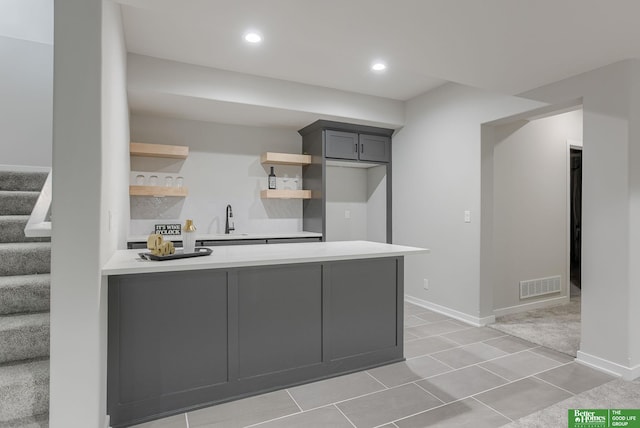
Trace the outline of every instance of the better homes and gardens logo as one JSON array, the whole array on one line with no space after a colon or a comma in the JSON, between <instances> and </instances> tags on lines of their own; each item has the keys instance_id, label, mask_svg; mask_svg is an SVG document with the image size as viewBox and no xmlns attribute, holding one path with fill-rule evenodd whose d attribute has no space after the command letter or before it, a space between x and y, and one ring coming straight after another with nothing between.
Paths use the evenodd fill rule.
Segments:
<instances>
[{"instance_id":1,"label":"better homes and gardens logo","mask_svg":"<svg viewBox=\"0 0 640 428\"><path fill-rule=\"evenodd\" d=\"M615 427L640 428L640 409L570 409L568 412L568 428L610 428Z\"/></svg>"},{"instance_id":2,"label":"better homes and gardens logo","mask_svg":"<svg viewBox=\"0 0 640 428\"><path fill-rule=\"evenodd\" d=\"M608 410L591 410L573 409L569 411L569 427L578 428L607 428L608 424Z\"/></svg>"}]
</instances>

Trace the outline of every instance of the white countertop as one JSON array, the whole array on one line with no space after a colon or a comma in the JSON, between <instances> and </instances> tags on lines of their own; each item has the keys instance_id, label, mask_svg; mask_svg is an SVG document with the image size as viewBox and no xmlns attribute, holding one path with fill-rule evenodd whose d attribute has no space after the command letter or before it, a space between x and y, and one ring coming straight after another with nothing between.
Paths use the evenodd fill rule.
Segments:
<instances>
[{"instance_id":1,"label":"white countertop","mask_svg":"<svg viewBox=\"0 0 640 428\"><path fill-rule=\"evenodd\" d=\"M209 269L301 263L402 256L411 254L430 253L428 249L364 241L342 241L340 242L320 242L277 244L239 245L210 247L214 250L211 255L184 259L161 261L151 261L143 260L137 255L143 250L117 250L101 271L103 275L113 275Z\"/></svg>"},{"instance_id":2,"label":"white countertop","mask_svg":"<svg viewBox=\"0 0 640 428\"><path fill-rule=\"evenodd\" d=\"M299 232L284 232L262 233L242 233L220 234L201 234L196 231L196 240L231 240L254 239L272 239L295 238L322 238L322 233L308 232L303 231ZM132 235L127 237L127 242L146 242L149 235ZM170 241L178 241L182 240L182 235L163 235L163 239Z\"/></svg>"}]
</instances>

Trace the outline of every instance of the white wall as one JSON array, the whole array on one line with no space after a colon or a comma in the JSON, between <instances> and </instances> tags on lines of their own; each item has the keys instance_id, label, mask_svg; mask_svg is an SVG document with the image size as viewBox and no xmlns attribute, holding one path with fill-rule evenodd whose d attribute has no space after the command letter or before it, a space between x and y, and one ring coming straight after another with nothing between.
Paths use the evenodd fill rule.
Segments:
<instances>
[{"instance_id":1,"label":"white wall","mask_svg":"<svg viewBox=\"0 0 640 428\"><path fill-rule=\"evenodd\" d=\"M513 308L536 301L568 295L568 280L567 276L568 256L568 159L567 139L582 140L582 110L570 112L530 121L522 120L494 127L493 192L494 197L493 220L494 261L493 266L493 309ZM562 293L519 300L519 281L561 275L563 286Z\"/></svg>"},{"instance_id":2,"label":"white wall","mask_svg":"<svg viewBox=\"0 0 640 428\"><path fill-rule=\"evenodd\" d=\"M637 170L640 163L638 133L640 126L640 90L639 60L630 60L617 63L522 94L528 98L554 103L578 97L583 99L584 122L583 155L582 290L582 328L581 343L578 359L583 362L605 368L629 378L640 376L640 338L637 333L637 327L640 323L637 308L640 303L640 294L637 290L640 266L637 262L640 252L640 211L637 197L640 187Z\"/></svg>"},{"instance_id":3,"label":"white wall","mask_svg":"<svg viewBox=\"0 0 640 428\"><path fill-rule=\"evenodd\" d=\"M132 181L139 172L148 178L154 170L162 183L167 175L173 177L182 176L190 194L185 199L173 198L131 197L131 218L130 235L151 234L155 223L178 222L183 224L185 219L192 217L199 233L208 234L224 233L226 204L232 204L236 233L297 232L302 230L302 201L291 199L260 199L260 189L266 189L269 166L260 164L260 153L268 151L290 153L301 153L301 137L295 130L241 126L161 117L133 115L131 119L131 141L150 143L186 145L191 149L187 160L168 160L131 157ZM289 185L293 186L292 180L298 175L302 186L302 169L298 166L285 166L275 165L278 187L283 189L285 173L290 179Z\"/></svg>"},{"instance_id":4,"label":"white wall","mask_svg":"<svg viewBox=\"0 0 640 428\"><path fill-rule=\"evenodd\" d=\"M53 48L51 44L0 36L0 95L0 162L5 165L34 166L51 166L52 160L53 65Z\"/></svg>"},{"instance_id":5,"label":"white wall","mask_svg":"<svg viewBox=\"0 0 640 428\"><path fill-rule=\"evenodd\" d=\"M134 113L169 116L214 122L242 124L251 124L255 126L288 126L294 129L299 129L319 119L324 119L394 128L403 125L404 114L402 101L275 79L210 68L134 54L129 54L128 74L129 82L128 90L131 108Z\"/></svg>"},{"instance_id":6,"label":"white wall","mask_svg":"<svg viewBox=\"0 0 640 428\"><path fill-rule=\"evenodd\" d=\"M102 401L101 339L99 318L101 302L100 284L101 172L101 108L100 104L101 74L101 16L102 2L98 0L62 0L55 3L55 9L54 110L53 157L53 186L52 209L54 213L52 227L50 405L50 424L51 428L74 427L98 427L103 421L105 406ZM85 251L89 245L94 251Z\"/></svg>"},{"instance_id":7,"label":"white wall","mask_svg":"<svg viewBox=\"0 0 640 428\"><path fill-rule=\"evenodd\" d=\"M405 266L405 291L407 295L455 311L472 322L481 322L493 313L481 313L480 302L480 217L481 127L482 123L542 106L543 104L529 100L495 94L455 84L448 84L406 102L406 125L393 136L393 243L429 248L432 254L407 259ZM464 223L464 210L471 210L471 223ZM422 289L423 278L430 279L429 291Z\"/></svg>"},{"instance_id":8,"label":"white wall","mask_svg":"<svg viewBox=\"0 0 640 428\"><path fill-rule=\"evenodd\" d=\"M386 166L382 165L368 168L327 165L326 170L326 241L364 240L387 243L386 224L387 197L386 184Z\"/></svg>"},{"instance_id":9,"label":"white wall","mask_svg":"<svg viewBox=\"0 0 640 428\"><path fill-rule=\"evenodd\" d=\"M326 241L367 240L367 170L362 168L326 166Z\"/></svg>"},{"instance_id":10,"label":"white wall","mask_svg":"<svg viewBox=\"0 0 640 428\"><path fill-rule=\"evenodd\" d=\"M53 200L51 308L51 371L50 424L51 428L101 428L105 426L106 406L106 285L100 274L102 264L115 248L123 246L123 231L127 227L122 215L126 210L126 166L126 154L128 150L126 99L124 95L125 55L119 6L108 0L61 0L55 2L55 46L53 164Z\"/></svg>"}]
</instances>

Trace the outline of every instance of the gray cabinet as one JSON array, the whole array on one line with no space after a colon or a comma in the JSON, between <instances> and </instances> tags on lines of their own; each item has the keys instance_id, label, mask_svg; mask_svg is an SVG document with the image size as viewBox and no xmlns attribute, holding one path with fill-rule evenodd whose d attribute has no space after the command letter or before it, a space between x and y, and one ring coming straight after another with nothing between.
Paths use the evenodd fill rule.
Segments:
<instances>
[{"instance_id":1,"label":"gray cabinet","mask_svg":"<svg viewBox=\"0 0 640 428\"><path fill-rule=\"evenodd\" d=\"M325 144L325 150L324 155L326 158L364 161L373 162L389 162L391 158L390 149L390 137L382 135L359 134L352 132L347 132L332 130L325 130L324 136Z\"/></svg>"},{"instance_id":2,"label":"gray cabinet","mask_svg":"<svg viewBox=\"0 0 640 428\"><path fill-rule=\"evenodd\" d=\"M196 246L203 246L207 247L214 246L241 245L262 244L293 243L318 242L322 241L322 237L305 237L301 238L280 238L258 239L232 239L210 240L196 240ZM147 242L142 242L132 241L127 243L128 249L138 249L147 250ZM182 241L174 241L175 246L180 247L182 246Z\"/></svg>"},{"instance_id":3,"label":"gray cabinet","mask_svg":"<svg viewBox=\"0 0 640 428\"><path fill-rule=\"evenodd\" d=\"M368 220L357 224L367 224L367 238L342 238L346 239L361 239L381 241L392 242L392 165L391 140L394 130L390 129L323 120L319 120L298 131L303 139L303 152L312 156L312 164L303 168L303 180L306 189L311 190L313 198L303 201L303 230L311 232L322 233L324 241L328 239L327 228L328 206L330 211L338 205L329 199L332 197L327 186L327 176L331 176L331 168L346 167L358 167L365 168L369 171L377 168L384 170L383 174L372 173L367 179L366 187L380 185L385 191L385 196L378 196L382 193L377 193L373 199L366 199L368 210L370 200L374 200L372 211L377 224L373 226L383 237L370 238ZM374 193L367 190L366 198L371 198ZM350 218L351 213L343 212L343 218ZM345 203L350 200L340 200Z\"/></svg>"},{"instance_id":4,"label":"gray cabinet","mask_svg":"<svg viewBox=\"0 0 640 428\"><path fill-rule=\"evenodd\" d=\"M107 406L113 428L125 427L194 409L281 388L403 360L403 257L384 258L146 274L109 276L107 390Z\"/></svg>"},{"instance_id":5,"label":"gray cabinet","mask_svg":"<svg viewBox=\"0 0 640 428\"><path fill-rule=\"evenodd\" d=\"M359 142L357 133L346 132L330 130L326 130L325 133L325 157L339 159L358 160L359 148Z\"/></svg>"},{"instance_id":6,"label":"gray cabinet","mask_svg":"<svg viewBox=\"0 0 640 428\"><path fill-rule=\"evenodd\" d=\"M382 162L389 162L391 158L390 148L391 150L390 138L386 136L359 134L359 160L363 161Z\"/></svg>"}]
</instances>

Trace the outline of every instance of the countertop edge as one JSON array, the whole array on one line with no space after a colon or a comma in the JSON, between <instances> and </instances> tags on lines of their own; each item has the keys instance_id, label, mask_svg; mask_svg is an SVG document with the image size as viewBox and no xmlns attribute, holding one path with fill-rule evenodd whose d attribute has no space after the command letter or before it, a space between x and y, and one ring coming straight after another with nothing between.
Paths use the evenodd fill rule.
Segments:
<instances>
[{"instance_id":1,"label":"countertop edge","mask_svg":"<svg viewBox=\"0 0 640 428\"><path fill-rule=\"evenodd\" d=\"M306 263L391 257L430 253L429 249L420 248L389 244L372 243L365 241L349 241L345 242L325 243L279 244L277 252L272 251L273 247L267 244L247 246L225 246L211 247L214 252L211 256L160 262L142 260L136 255L142 250L118 250L104 266L101 272L103 276L199 270L239 268L244 267ZM320 254L311 254L309 250L317 249ZM243 251L247 253L246 257L242 256ZM306 254L300 251L306 249Z\"/></svg>"}]
</instances>

